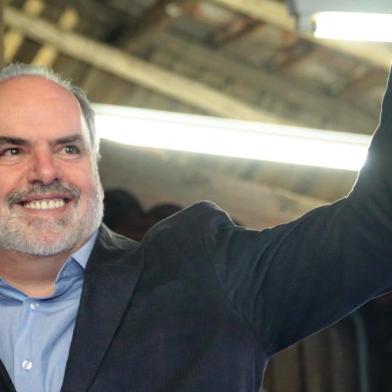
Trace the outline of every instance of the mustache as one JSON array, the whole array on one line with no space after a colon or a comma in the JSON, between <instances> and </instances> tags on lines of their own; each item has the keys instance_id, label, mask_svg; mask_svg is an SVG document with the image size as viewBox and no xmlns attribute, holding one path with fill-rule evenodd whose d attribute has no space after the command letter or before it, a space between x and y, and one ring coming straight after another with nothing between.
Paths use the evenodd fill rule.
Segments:
<instances>
[{"instance_id":1,"label":"mustache","mask_svg":"<svg viewBox=\"0 0 392 392\"><path fill-rule=\"evenodd\" d=\"M48 185L46 185L39 183L35 183L28 189L21 191L16 191L11 193L7 198L7 203L10 207L16 204L19 204L25 200L32 197L42 196L46 194L53 193L59 193L66 198L70 199L74 198L78 199L80 196L80 190L74 187L65 185L58 181L56 181Z\"/></svg>"}]
</instances>

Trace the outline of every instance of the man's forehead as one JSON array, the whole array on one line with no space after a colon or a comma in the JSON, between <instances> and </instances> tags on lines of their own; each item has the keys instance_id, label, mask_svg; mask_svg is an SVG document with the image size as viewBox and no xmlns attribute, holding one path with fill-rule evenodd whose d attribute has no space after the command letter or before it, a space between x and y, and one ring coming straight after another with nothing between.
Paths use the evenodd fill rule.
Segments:
<instances>
[{"instance_id":1,"label":"man's forehead","mask_svg":"<svg viewBox=\"0 0 392 392\"><path fill-rule=\"evenodd\" d=\"M74 95L62 86L55 82L51 81L39 76L18 76L4 81L0 81L0 115L2 119L0 123L0 132L15 131L19 129L23 130L28 124L32 126L39 125L48 129L61 130L68 129L73 133L80 130L85 137L89 138L88 133L88 129L81 110L79 103Z\"/></svg>"},{"instance_id":2,"label":"man's forehead","mask_svg":"<svg viewBox=\"0 0 392 392\"><path fill-rule=\"evenodd\" d=\"M78 105L77 100L72 93L58 83L40 76L23 75L14 77L0 81L0 100L5 99L23 103L23 102L38 100L47 101L53 99L60 99L64 104L68 103L70 106L75 105L79 108Z\"/></svg>"},{"instance_id":3,"label":"man's forehead","mask_svg":"<svg viewBox=\"0 0 392 392\"><path fill-rule=\"evenodd\" d=\"M53 86L57 86L65 90L67 90L65 88L58 83L52 80L50 80L40 75L17 75L1 80L0 81L0 87L4 85L10 84L23 86L24 85L34 84L41 85L45 84Z\"/></svg>"},{"instance_id":4,"label":"man's forehead","mask_svg":"<svg viewBox=\"0 0 392 392\"><path fill-rule=\"evenodd\" d=\"M64 105L75 106L80 111L77 99L73 94L64 87L55 81L49 80L43 77L33 75L35 76L18 76L8 79L0 81L0 99L2 102L11 100L17 104L31 103L49 102L53 105L59 100Z\"/></svg>"}]
</instances>

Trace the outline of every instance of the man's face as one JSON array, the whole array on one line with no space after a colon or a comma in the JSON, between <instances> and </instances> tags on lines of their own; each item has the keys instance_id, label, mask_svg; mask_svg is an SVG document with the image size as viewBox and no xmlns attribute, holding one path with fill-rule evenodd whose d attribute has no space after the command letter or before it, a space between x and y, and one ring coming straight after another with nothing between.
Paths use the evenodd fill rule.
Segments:
<instances>
[{"instance_id":1,"label":"man's face","mask_svg":"<svg viewBox=\"0 0 392 392\"><path fill-rule=\"evenodd\" d=\"M102 217L102 204L103 194L87 128L84 123L76 98L64 88L55 83L36 76L23 76L0 82L0 249L16 251L39 256L47 256L76 250L87 240L100 224Z\"/></svg>"}]
</instances>

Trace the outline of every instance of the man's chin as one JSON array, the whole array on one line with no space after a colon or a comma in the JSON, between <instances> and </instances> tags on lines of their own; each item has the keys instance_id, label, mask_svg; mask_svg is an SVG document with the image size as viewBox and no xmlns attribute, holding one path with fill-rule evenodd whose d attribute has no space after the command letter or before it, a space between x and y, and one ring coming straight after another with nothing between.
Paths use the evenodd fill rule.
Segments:
<instances>
[{"instance_id":1,"label":"man's chin","mask_svg":"<svg viewBox=\"0 0 392 392\"><path fill-rule=\"evenodd\" d=\"M30 229L28 230L11 233L9 232L0 239L0 248L14 251L20 253L27 254L33 256L52 256L71 251L76 248L78 243L81 239L80 233L75 230L70 231L62 230L48 230L48 228L39 232Z\"/></svg>"},{"instance_id":2,"label":"man's chin","mask_svg":"<svg viewBox=\"0 0 392 392\"><path fill-rule=\"evenodd\" d=\"M43 241L41 238L39 241L31 241L27 240L23 241L16 241L13 243L9 242L7 248L11 249L17 252L27 254L33 256L52 256L71 251L76 245L76 240L68 241L64 242L64 238L60 241L47 240Z\"/></svg>"},{"instance_id":3,"label":"man's chin","mask_svg":"<svg viewBox=\"0 0 392 392\"><path fill-rule=\"evenodd\" d=\"M102 204L102 200L97 200L96 204L92 203L87 213L76 209L71 210L60 218L55 218L29 217L29 219L16 214L12 215L2 223L0 220L0 249L12 250L21 253L36 256L52 256L64 253L72 253L78 249L92 234L98 227L101 221L103 212Z\"/></svg>"}]
</instances>

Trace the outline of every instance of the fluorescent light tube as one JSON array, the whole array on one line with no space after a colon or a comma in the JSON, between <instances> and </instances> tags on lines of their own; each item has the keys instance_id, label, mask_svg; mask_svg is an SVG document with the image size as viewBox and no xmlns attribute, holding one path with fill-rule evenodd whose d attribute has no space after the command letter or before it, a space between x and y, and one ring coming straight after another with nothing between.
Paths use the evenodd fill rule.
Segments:
<instances>
[{"instance_id":1,"label":"fluorescent light tube","mask_svg":"<svg viewBox=\"0 0 392 392\"><path fill-rule=\"evenodd\" d=\"M315 30L314 35L318 38L336 39L358 41L369 41L392 42L392 14L365 13L345 12L321 12L313 15L312 18L315 24Z\"/></svg>"},{"instance_id":2,"label":"fluorescent light tube","mask_svg":"<svg viewBox=\"0 0 392 392\"><path fill-rule=\"evenodd\" d=\"M347 170L358 171L365 161L370 140L369 136L363 135L288 126L224 119L211 117L97 104L95 106L98 137L130 145L242 158Z\"/></svg>"}]
</instances>

